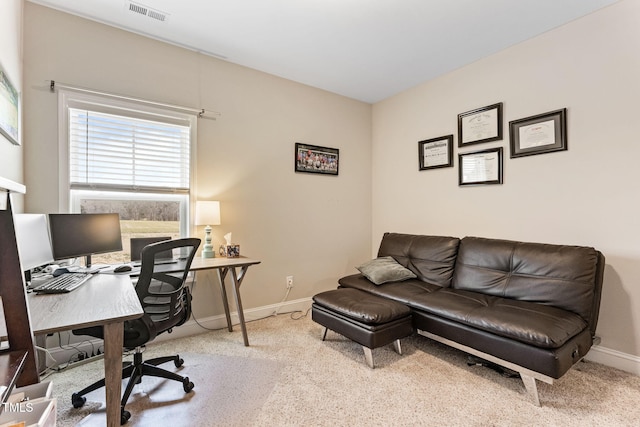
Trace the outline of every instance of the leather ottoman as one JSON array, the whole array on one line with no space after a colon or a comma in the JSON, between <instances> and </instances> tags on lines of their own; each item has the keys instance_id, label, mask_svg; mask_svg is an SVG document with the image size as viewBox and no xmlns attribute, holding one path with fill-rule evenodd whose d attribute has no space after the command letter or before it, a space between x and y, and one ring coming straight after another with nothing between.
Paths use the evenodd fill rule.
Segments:
<instances>
[{"instance_id":1,"label":"leather ottoman","mask_svg":"<svg viewBox=\"0 0 640 427\"><path fill-rule=\"evenodd\" d=\"M339 289L319 293L313 297L312 312L312 320L325 327L323 341L326 337L328 328L362 345L368 366L374 369L372 350L393 342L396 352L402 354L401 350L400 339L413 333L411 310L404 304L351 288L337 288Z\"/></svg>"}]
</instances>

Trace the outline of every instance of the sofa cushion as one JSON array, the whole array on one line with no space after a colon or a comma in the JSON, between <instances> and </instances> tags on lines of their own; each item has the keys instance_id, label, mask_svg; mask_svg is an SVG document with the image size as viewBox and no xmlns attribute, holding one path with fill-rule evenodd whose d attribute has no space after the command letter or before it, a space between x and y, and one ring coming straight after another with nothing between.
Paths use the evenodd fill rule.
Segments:
<instances>
[{"instance_id":1,"label":"sofa cushion","mask_svg":"<svg viewBox=\"0 0 640 427\"><path fill-rule=\"evenodd\" d=\"M446 287L450 286L453 274L460 239L453 237L416 235L396 233L385 233L378 252L378 257L391 256L400 264L414 272L420 280Z\"/></svg>"},{"instance_id":2,"label":"sofa cushion","mask_svg":"<svg viewBox=\"0 0 640 427\"><path fill-rule=\"evenodd\" d=\"M381 298L355 289L337 289L318 293L313 298L314 303L324 307L331 311L370 325L386 324L395 320L408 317L411 313L410 309L405 305L385 298Z\"/></svg>"},{"instance_id":3,"label":"sofa cushion","mask_svg":"<svg viewBox=\"0 0 640 427\"><path fill-rule=\"evenodd\" d=\"M589 330L587 329L570 339L563 345L557 348L544 348L481 330L477 328L422 311L414 310L412 316L414 327L420 331L424 331L495 357L541 374L557 379L567 372L572 366L587 354L592 345L592 338Z\"/></svg>"},{"instance_id":4,"label":"sofa cushion","mask_svg":"<svg viewBox=\"0 0 640 427\"><path fill-rule=\"evenodd\" d=\"M357 268L365 277L375 284L378 285L389 282L402 281L413 278L417 276L410 270L399 264L393 257L388 256L386 257L380 257L369 261L361 265Z\"/></svg>"},{"instance_id":5,"label":"sofa cushion","mask_svg":"<svg viewBox=\"0 0 640 427\"><path fill-rule=\"evenodd\" d=\"M421 300L416 300L408 305L413 308L489 332L501 336L539 347L548 348L558 348L587 328L587 323L577 314L551 306L504 298L473 292L448 288L443 288L437 291L425 294Z\"/></svg>"},{"instance_id":6,"label":"sofa cushion","mask_svg":"<svg viewBox=\"0 0 640 427\"><path fill-rule=\"evenodd\" d=\"M452 287L459 290L475 291L487 295L496 296L552 306L578 314L586 321L590 321L594 298L594 286L598 269L598 252L591 247L568 246L468 237L461 240Z\"/></svg>"},{"instance_id":7,"label":"sofa cushion","mask_svg":"<svg viewBox=\"0 0 640 427\"><path fill-rule=\"evenodd\" d=\"M434 291L441 288L441 286L424 282L418 279L411 279L401 282L392 282L380 285L375 285L361 274L354 274L339 279L340 286L346 288L354 288L379 296L407 304L409 301L421 300L423 295Z\"/></svg>"}]
</instances>

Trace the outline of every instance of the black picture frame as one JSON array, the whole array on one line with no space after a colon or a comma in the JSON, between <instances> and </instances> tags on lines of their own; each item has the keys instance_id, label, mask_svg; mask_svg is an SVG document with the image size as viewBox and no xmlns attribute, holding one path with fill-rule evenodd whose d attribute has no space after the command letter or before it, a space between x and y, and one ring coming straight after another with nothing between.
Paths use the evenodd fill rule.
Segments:
<instances>
[{"instance_id":1,"label":"black picture frame","mask_svg":"<svg viewBox=\"0 0 640 427\"><path fill-rule=\"evenodd\" d=\"M489 149L466 153L459 153L459 186L498 184L503 184L503 147L498 147Z\"/></svg>"},{"instance_id":2,"label":"black picture frame","mask_svg":"<svg viewBox=\"0 0 640 427\"><path fill-rule=\"evenodd\" d=\"M325 147L300 143L295 143L294 171L302 173L312 173L326 175L338 175L339 171L339 149Z\"/></svg>"},{"instance_id":3,"label":"black picture frame","mask_svg":"<svg viewBox=\"0 0 640 427\"><path fill-rule=\"evenodd\" d=\"M0 66L0 112L4 112L0 119L0 134L6 137L13 145L20 145L20 95L17 91L4 70Z\"/></svg>"},{"instance_id":4,"label":"black picture frame","mask_svg":"<svg viewBox=\"0 0 640 427\"><path fill-rule=\"evenodd\" d=\"M561 109L512 121L509 122L510 153L510 157L514 158L547 153L567 150L567 128L566 124L567 108Z\"/></svg>"},{"instance_id":5,"label":"black picture frame","mask_svg":"<svg viewBox=\"0 0 640 427\"><path fill-rule=\"evenodd\" d=\"M453 167L453 135L447 135L418 142L419 150L419 170L425 170L449 167Z\"/></svg>"},{"instance_id":6,"label":"black picture frame","mask_svg":"<svg viewBox=\"0 0 640 427\"><path fill-rule=\"evenodd\" d=\"M458 147L462 147L474 144L484 143L503 139L503 102L498 103L465 112L458 115Z\"/></svg>"}]
</instances>

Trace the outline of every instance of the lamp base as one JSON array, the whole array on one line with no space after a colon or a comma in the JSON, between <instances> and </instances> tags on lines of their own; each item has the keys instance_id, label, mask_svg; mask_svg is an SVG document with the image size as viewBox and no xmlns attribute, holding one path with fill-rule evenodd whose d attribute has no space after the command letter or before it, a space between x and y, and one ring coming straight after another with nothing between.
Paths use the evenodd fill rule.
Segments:
<instances>
[{"instance_id":1,"label":"lamp base","mask_svg":"<svg viewBox=\"0 0 640 427\"><path fill-rule=\"evenodd\" d=\"M207 248L206 245L203 249L201 254L202 258L214 258L215 256L215 254L212 248L212 247Z\"/></svg>"},{"instance_id":2,"label":"lamp base","mask_svg":"<svg viewBox=\"0 0 640 427\"><path fill-rule=\"evenodd\" d=\"M208 224L205 228L205 244L203 245L202 254L201 253L202 258L211 258L215 257L213 250L212 240L211 235L211 228Z\"/></svg>"}]
</instances>

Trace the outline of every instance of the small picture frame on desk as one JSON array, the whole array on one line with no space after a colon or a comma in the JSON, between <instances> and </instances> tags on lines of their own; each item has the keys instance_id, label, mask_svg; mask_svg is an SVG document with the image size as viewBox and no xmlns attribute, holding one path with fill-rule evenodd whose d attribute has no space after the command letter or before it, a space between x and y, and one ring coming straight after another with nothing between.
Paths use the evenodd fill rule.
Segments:
<instances>
[{"instance_id":1,"label":"small picture frame on desk","mask_svg":"<svg viewBox=\"0 0 640 427\"><path fill-rule=\"evenodd\" d=\"M231 258L238 258L240 255L240 246L237 244L232 244L228 245L221 245L220 247L219 254L224 257Z\"/></svg>"}]
</instances>

